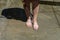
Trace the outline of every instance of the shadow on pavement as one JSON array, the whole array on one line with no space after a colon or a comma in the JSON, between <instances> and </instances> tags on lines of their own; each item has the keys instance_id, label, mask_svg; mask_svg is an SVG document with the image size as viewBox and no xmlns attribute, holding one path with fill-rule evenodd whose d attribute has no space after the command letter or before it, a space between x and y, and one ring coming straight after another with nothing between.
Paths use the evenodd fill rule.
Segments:
<instances>
[{"instance_id":1,"label":"shadow on pavement","mask_svg":"<svg viewBox=\"0 0 60 40\"><path fill-rule=\"evenodd\" d=\"M60 6L60 2L48 1L40 1L40 4L50 5L55 6Z\"/></svg>"},{"instance_id":2,"label":"shadow on pavement","mask_svg":"<svg viewBox=\"0 0 60 40\"><path fill-rule=\"evenodd\" d=\"M5 16L7 19L13 19L20 20L24 22L26 22L27 19L24 9L20 8L8 8L3 10L1 15Z\"/></svg>"}]
</instances>

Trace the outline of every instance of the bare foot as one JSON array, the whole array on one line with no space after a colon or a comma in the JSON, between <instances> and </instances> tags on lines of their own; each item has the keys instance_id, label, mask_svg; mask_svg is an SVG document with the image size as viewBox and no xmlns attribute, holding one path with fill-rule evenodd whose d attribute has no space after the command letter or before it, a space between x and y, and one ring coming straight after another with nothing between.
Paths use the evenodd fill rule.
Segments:
<instances>
[{"instance_id":1,"label":"bare foot","mask_svg":"<svg viewBox=\"0 0 60 40\"><path fill-rule=\"evenodd\" d=\"M38 30L39 26L37 22L33 22L33 28L34 30Z\"/></svg>"},{"instance_id":2,"label":"bare foot","mask_svg":"<svg viewBox=\"0 0 60 40\"><path fill-rule=\"evenodd\" d=\"M32 27L32 24L31 19L28 19L26 23L27 28L28 27Z\"/></svg>"}]
</instances>

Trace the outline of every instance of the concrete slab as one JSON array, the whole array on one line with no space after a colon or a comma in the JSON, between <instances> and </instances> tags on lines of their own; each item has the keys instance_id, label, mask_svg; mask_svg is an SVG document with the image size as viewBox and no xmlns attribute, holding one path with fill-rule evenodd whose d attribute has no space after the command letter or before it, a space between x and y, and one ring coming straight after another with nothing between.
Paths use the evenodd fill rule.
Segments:
<instances>
[{"instance_id":1,"label":"concrete slab","mask_svg":"<svg viewBox=\"0 0 60 40\"><path fill-rule=\"evenodd\" d=\"M60 6L53 6L54 8L54 12L56 16L56 19L60 27Z\"/></svg>"},{"instance_id":2,"label":"concrete slab","mask_svg":"<svg viewBox=\"0 0 60 40\"><path fill-rule=\"evenodd\" d=\"M0 40L1 40L2 36L3 33L7 25L7 19L5 18L1 18L0 16Z\"/></svg>"}]
</instances>

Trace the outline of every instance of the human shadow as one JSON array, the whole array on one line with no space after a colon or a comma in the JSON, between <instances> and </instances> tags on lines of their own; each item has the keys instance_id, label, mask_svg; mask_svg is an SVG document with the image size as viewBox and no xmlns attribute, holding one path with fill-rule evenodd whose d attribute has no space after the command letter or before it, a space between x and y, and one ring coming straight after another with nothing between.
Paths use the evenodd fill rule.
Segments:
<instances>
[{"instance_id":1,"label":"human shadow","mask_svg":"<svg viewBox=\"0 0 60 40\"><path fill-rule=\"evenodd\" d=\"M26 22L27 19L24 9L20 8L8 8L3 10L1 15L5 16L7 19L13 19L20 20L24 22Z\"/></svg>"},{"instance_id":2,"label":"human shadow","mask_svg":"<svg viewBox=\"0 0 60 40\"><path fill-rule=\"evenodd\" d=\"M56 6L60 6L60 2L50 1L40 1L40 4L49 5Z\"/></svg>"}]
</instances>

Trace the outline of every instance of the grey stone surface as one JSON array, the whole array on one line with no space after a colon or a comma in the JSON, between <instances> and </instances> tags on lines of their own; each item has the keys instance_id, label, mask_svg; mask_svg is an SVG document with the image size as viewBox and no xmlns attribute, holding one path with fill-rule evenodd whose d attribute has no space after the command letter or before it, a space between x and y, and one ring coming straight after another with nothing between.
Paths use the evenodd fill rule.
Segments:
<instances>
[{"instance_id":1,"label":"grey stone surface","mask_svg":"<svg viewBox=\"0 0 60 40\"><path fill-rule=\"evenodd\" d=\"M54 8L54 13L55 13L58 24L60 25L60 6L53 6Z\"/></svg>"},{"instance_id":2,"label":"grey stone surface","mask_svg":"<svg viewBox=\"0 0 60 40\"><path fill-rule=\"evenodd\" d=\"M39 30L38 31L33 30L33 28L29 28L25 25L25 22L22 22L21 20L16 20L16 19L7 19L3 17L0 17L0 40L60 40L60 29L58 23L60 23L60 6L45 5L45 4L40 4L40 10L39 10L39 15L38 15L38 24L39 24ZM22 3L20 0L16 1L16 0L10 0L10 2L8 2L9 3L9 5L6 4L7 6L6 6L7 8L15 8L15 7L20 7L23 8ZM0 10L0 13L2 12L2 10ZM7 1L4 1L4 2L7 2ZM1 9L4 7L4 6L2 8L0 8ZM2 0L0 0L1 2ZM57 16L57 19L56 19ZM19 2L18 1L19 1ZM17 3L18 2L18 3ZM58 20L57 19L58 19Z\"/></svg>"},{"instance_id":3,"label":"grey stone surface","mask_svg":"<svg viewBox=\"0 0 60 40\"><path fill-rule=\"evenodd\" d=\"M9 21L5 18L1 18L0 16L0 40L1 40L2 36L2 34L4 31L7 25L7 21Z\"/></svg>"}]
</instances>

